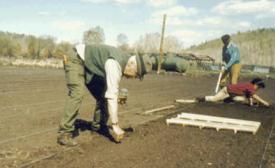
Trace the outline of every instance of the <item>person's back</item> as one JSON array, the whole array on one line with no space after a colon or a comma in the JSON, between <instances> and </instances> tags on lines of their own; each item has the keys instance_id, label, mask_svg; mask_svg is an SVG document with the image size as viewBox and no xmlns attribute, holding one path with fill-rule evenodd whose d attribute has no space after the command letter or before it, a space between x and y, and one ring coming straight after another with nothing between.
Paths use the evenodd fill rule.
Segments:
<instances>
[{"instance_id":1,"label":"person's back","mask_svg":"<svg viewBox=\"0 0 275 168\"><path fill-rule=\"evenodd\" d=\"M250 82L241 82L243 83L234 84L230 84L227 86L227 90L230 95L233 96L244 96L249 97L253 95L256 91L254 85Z\"/></svg>"},{"instance_id":2,"label":"person's back","mask_svg":"<svg viewBox=\"0 0 275 168\"><path fill-rule=\"evenodd\" d=\"M86 83L89 83L94 75L97 75L102 77L105 78L106 74L104 67L106 62L108 59L112 59L116 60L119 64L121 68L122 73L123 72L128 60L130 56L128 53L124 52L121 50L114 47L102 44L96 44L92 45L86 45L85 48L85 58L86 78Z\"/></svg>"},{"instance_id":3,"label":"person's back","mask_svg":"<svg viewBox=\"0 0 275 168\"><path fill-rule=\"evenodd\" d=\"M240 53L239 49L236 44L235 44L231 42L227 45L229 46L224 46L222 51L223 61L229 66L227 67L228 69L231 65L240 63ZM231 61L232 63L229 62ZM232 62L231 60L232 58Z\"/></svg>"}]
</instances>

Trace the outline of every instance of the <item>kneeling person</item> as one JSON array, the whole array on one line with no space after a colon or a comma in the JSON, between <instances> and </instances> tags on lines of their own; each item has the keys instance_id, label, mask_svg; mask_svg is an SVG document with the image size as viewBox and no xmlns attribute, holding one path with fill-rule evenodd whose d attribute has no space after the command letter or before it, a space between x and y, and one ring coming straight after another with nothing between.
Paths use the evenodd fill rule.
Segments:
<instances>
[{"instance_id":1,"label":"kneeling person","mask_svg":"<svg viewBox=\"0 0 275 168\"><path fill-rule=\"evenodd\" d=\"M203 98L197 98L197 101L200 102L208 101L209 102L215 102L222 101L230 97L234 98L232 99L235 100L242 100L242 97L246 98L249 100L249 104L252 106L255 100L263 105L268 107L270 106L269 103L264 100L257 95L255 94L258 89L265 88L265 85L262 79L258 78L255 78L250 82L234 84L230 84L225 87L219 91L216 95L212 96L206 96Z\"/></svg>"}]
</instances>

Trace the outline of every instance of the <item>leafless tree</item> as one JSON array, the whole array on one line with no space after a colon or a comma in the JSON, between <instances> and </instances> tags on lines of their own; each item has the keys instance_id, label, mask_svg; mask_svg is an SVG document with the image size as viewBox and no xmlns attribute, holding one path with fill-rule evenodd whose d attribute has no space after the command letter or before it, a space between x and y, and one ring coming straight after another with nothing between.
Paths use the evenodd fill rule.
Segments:
<instances>
[{"instance_id":1,"label":"leafless tree","mask_svg":"<svg viewBox=\"0 0 275 168\"><path fill-rule=\"evenodd\" d=\"M183 48L183 44L177 37L173 36L170 35L170 36L165 37L164 46L164 51L167 52L179 53Z\"/></svg>"},{"instance_id":2,"label":"leafless tree","mask_svg":"<svg viewBox=\"0 0 275 168\"><path fill-rule=\"evenodd\" d=\"M105 42L105 37L103 28L99 27L101 26L97 26L92 28L91 28L88 30L84 32L83 37L83 43L86 44L101 44Z\"/></svg>"},{"instance_id":3,"label":"leafless tree","mask_svg":"<svg viewBox=\"0 0 275 168\"><path fill-rule=\"evenodd\" d=\"M118 45L117 44L118 48L120 48L121 50L128 51L129 50L128 39L128 38L124 33L120 33L117 37L117 41Z\"/></svg>"},{"instance_id":4,"label":"leafless tree","mask_svg":"<svg viewBox=\"0 0 275 168\"><path fill-rule=\"evenodd\" d=\"M120 33L117 37L118 46L119 46L123 45L128 44L128 38L124 33Z\"/></svg>"},{"instance_id":5,"label":"leafless tree","mask_svg":"<svg viewBox=\"0 0 275 168\"><path fill-rule=\"evenodd\" d=\"M158 33L150 33L148 34L144 35L146 36L141 36L139 40L135 43L134 47L139 51L148 53L153 52L157 52L159 51L160 39L160 34Z\"/></svg>"},{"instance_id":6,"label":"leafless tree","mask_svg":"<svg viewBox=\"0 0 275 168\"><path fill-rule=\"evenodd\" d=\"M141 36L139 40L135 43L135 48L137 48L137 50L149 53L158 53L159 51L160 43L160 39L161 37L159 33L150 33L143 36ZM172 52L176 53L181 51L183 47L183 45L177 37L173 36L168 36L164 38L164 52Z\"/></svg>"}]
</instances>

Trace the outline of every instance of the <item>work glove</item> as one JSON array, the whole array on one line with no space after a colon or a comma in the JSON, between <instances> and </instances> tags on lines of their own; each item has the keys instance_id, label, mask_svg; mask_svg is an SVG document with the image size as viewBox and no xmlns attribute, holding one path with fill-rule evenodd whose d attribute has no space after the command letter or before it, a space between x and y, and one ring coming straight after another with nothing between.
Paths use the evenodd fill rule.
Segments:
<instances>
[{"instance_id":1,"label":"work glove","mask_svg":"<svg viewBox=\"0 0 275 168\"><path fill-rule=\"evenodd\" d=\"M119 104L123 105L127 103L128 94L128 90L125 88L123 88L119 90L118 100L118 104Z\"/></svg>"}]
</instances>

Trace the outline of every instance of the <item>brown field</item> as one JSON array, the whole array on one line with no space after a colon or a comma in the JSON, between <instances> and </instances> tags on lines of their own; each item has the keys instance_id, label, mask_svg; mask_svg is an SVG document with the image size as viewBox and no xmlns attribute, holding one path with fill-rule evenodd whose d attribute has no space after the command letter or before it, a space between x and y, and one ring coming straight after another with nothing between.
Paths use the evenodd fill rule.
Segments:
<instances>
[{"instance_id":1,"label":"brown field","mask_svg":"<svg viewBox=\"0 0 275 168\"><path fill-rule=\"evenodd\" d=\"M116 144L101 134L83 129L79 129L79 134L76 138L80 142L79 146L72 148L65 148L56 144L57 128L63 110L66 92L63 70L34 68L20 68L0 66L0 115L0 168L8 167L59 168L63 167L70 168L84 167L95 168L197 168L252 168L256 167L269 168L275 167L275 129L272 135L271 130L275 127L274 110L261 107L251 107L241 104L215 104L211 103L179 105L174 109L160 112L149 115L143 115L144 111L173 104L175 99L182 98L192 98L213 93L217 76L198 76L174 74L159 75L153 74L146 76L143 82L133 79L123 79L122 86L129 90L129 97L127 105L119 107L121 125L125 128L130 127L134 128L134 132L129 132L122 143ZM186 112L213 115L241 119L260 121L262 125L256 135L240 132L236 134L231 131L217 131L213 129L201 129L194 127L185 127L173 125L167 126L165 122L166 118L173 116L180 112ZM87 92L81 108L79 118L84 123L90 121L95 101ZM264 98L274 103L275 79L268 79L266 90L258 93Z\"/></svg>"}]
</instances>

